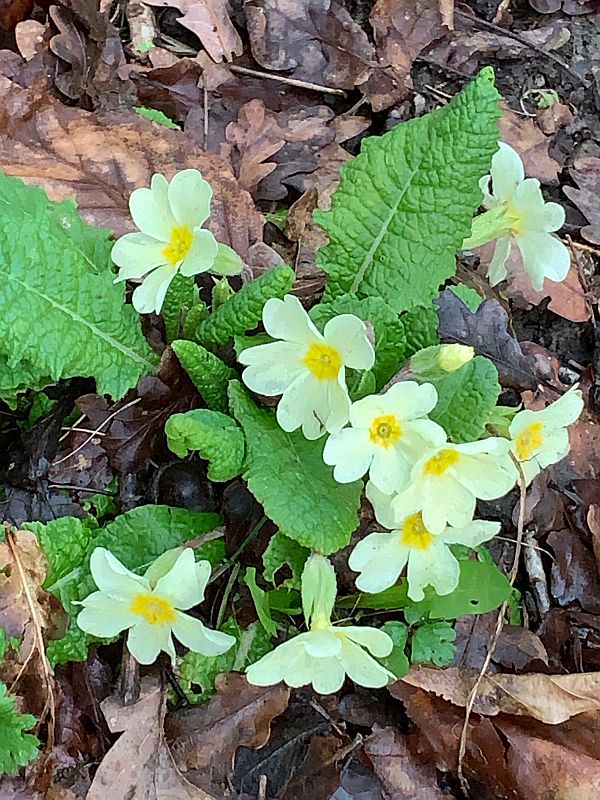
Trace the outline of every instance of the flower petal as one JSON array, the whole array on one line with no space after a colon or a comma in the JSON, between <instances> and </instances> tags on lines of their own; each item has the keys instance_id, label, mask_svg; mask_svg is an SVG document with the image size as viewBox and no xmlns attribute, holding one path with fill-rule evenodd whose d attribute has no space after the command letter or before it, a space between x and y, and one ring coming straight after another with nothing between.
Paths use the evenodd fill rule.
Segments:
<instances>
[{"instance_id":1,"label":"flower petal","mask_svg":"<svg viewBox=\"0 0 600 800\"><path fill-rule=\"evenodd\" d=\"M167 600L177 609L186 610L200 603L202 599L203 592L197 581L197 575L196 564L193 549L189 547L183 550L169 571L158 580L154 589L154 594Z\"/></svg>"},{"instance_id":2,"label":"flower petal","mask_svg":"<svg viewBox=\"0 0 600 800\"><path fill-rule=\"evenodd\" d=\"M131 214L134 222L138 229L147 235L166 243L170 241L171 231L177 224L169 206L168 193L169 184L162 174L155 174L152 178L150 188L141 188L134 190L130 197L129 204Z\"/></svg>"},{"instance_id":3,"label":"flower petal","mask_svg":"<svg viewBox=\"0 0 600 800\"><path fill-rule=\"evenodd\" d=\"M509 256L512 245L512 240L510 236L502 236L497 239L492 258L488 266L487 273L487 277L491 287L495 286L507 278L507 273L506 262Z\"/></svg>"},{"instance_id":4,"label":"flower petal","mask_svg":"<svg viewBox=\"0 0 600 800\"><path fill-rule=\"evenodd\" d=\"M399 448L392 446L385 448L376 445L373 450L373 457L369 472L370 481L381 491L388 494L399 491L407 485L410 479L411 467Z\"/></svg>"},{"instance_id":5,"label":"flower petal","mask_svg":"<svg viewBox=\"0 0 600 800\"><path fill-rule=\"evenodd\" d=\"M95 583L101 591L110 593L113 598L122 598L126 600L141 592L149 592L149 583L142 577L135 574L129 570L107 549L100 547L96 547L90 556L90 570Z\"/></svg>"},{"instance_id":6,"label":"flower petal","mask_svg":"<svg viewBox=\"0 0 600 800\"><path fill-rule=\"evenodd\" d=\"M90 594L83 602L84 607L77 616L77 625L84 631L92 635L104 638L110 638L136 623L139 617L131 612L126 601L116 599L101 591Z\"/></svg>"},{"instance_id":7,"label":"flower petal","mask_svg":"<svg viewBox=\"0 0 600 800\"><path fill-rule=\"evenodd\" d=\"M461 528L448 527L443 533L439 535L439 539L448 544L461 544L468 547L474 548L486 541L490 540L500 532L501 526L499 522L488 521L484 520L473 520L472 522Z\"/></svg>"},{"instance_id":8,"label":"flower petal","mask_svg":"<svg viewBox=\"0 0 600 800\"><path fill-rule=\"evenodd\" d=\"M545 425L556 427L564 427L572 424L578 419L584 407L584 404L581 390L576 388L572 388L555 401L539 412L532 412L535 416L544 422Z\"/></svg>"},{"instance_id":9,"label":"flower petal","mask_svg":"<svg viewBox=\"0 0 600 800\"><path fill-rule=\"evenodd\" d=\"M378 532L370 534L358 542L350 556L348 564L351 569L361 573L356 580L356 585L359 590L369 593L375 593L383 591L396 583L408 560L408 549L402 545L398 532L394 531L390 533L382 533Z\"/></svg>"},{"instance_id":10,"label":"flower petal","mask_svg":"<svg viewBox=\"0 0 600 800\"><path fill-rule=\"evenodd\" d=\"M153 312L160 313L169 285L177 273L177 269L169 264L155 270L146 277L143 283L134 290L132 298L132 302L134 307L140 314Z\"/></svg>"},{"instance_id":11,"label":"flower petal","mask_svg":"<svg viewBox=\"0 0 600 800\"><path fill-rule=\"evenodd\" d=\"M340 690L345 680L345 671L339 656L338 657L322 658L313 660L311 666L311 682L315 691L320 694L331 694Z\"/></svg>"},{"instance_id":12,"label":"flower petal","mask_svg":"<svg viewBox=\"0 0 600 800\"><path fill-rule=\"evenodd\" d=\"M510 468L510 457L508 456L497 459L489 455L484 454L477 456L463 456L453 471L453 476L477 498L487 500L495 499L504 495L513 488L514 483Z\"/></svg>"},{"instance_id":13,"label":"flower petal","mask_svg":"<svg viewBox=\"0 0 600 800\"><path fill-rule=\"evenodd\" d=\"M164 243L142 233L129 233L119 238L115 243L111 252L111 257L114 263L120 268L118 275L115 279L114 283L125 280L141 278L152 270L167 263L167 259L164 255Z\"/></svg>"},{"instance_id":14,"label":"flower petal","mask_svg":"<svg viewBox=\"0 0 600 800\"><path fill-rule=\"evenodd\" d=\"M345 370L343 366L338 375L337 380L326 381L326 391L325 395L326 403L324 407L316 409L318 417L324 422L324 426L328 433L333 434L339 431L347 423L349 418L350 400L345 380Z\"/></svg>"},{"instance_id":15,"label":"flower petal","mask_svg":"<svg viewBox=\"0 0 600 800\"><path fill-rule=\"evenodd\" d=\"M523 235L516 237L516 241L521 253L524 268L530 278L532 286L536 291L542 291L544 278L548 278L556 282L564 281L570 267L570 252L561 240L549 233L526 231Z\"/></svg>"},{"instance_id":16,"label":"flower petal","mask_svg":"<svg viewBox=\"0 0 600 800\"><path fill-rule=\"evenodd\" d=\"M336 636L334 632L330 630L311 630L305 641L305 649L309 656L322 658L327 657L336 656L341 652L342 646L340 638Z\"/></svg>"},{"instance_id":17,"label":"flower petal","mask_svg":"<svg viewBox=\"0 0 600 800\"><path fill-rule=\"evenodd\" d=\"M490 192L491 175L488 174L479 179L479 187L483 195L482 205L488 209L496 208L499 203Z\"/></svg>"},{"instance_id":18,"label":"flower petal","mask_svg":"<svg viewBox=\"0 0 600 800\"><path fill-rule=\"evenodd\" d=\"M540 232L551 232L559 230L563 226L565 219L565 212L563 207L556 203L545 203L539 181L535 179L526 179L518 186L513 202L514 206L522 214L526 230Z\"/></svg>"},{"instance_id":19,"label":"flower petal","mask_svg":"<svg viewBox=\"0 0 600 800\"><path fill-rule=\"evenodd\" d=\"M370 481L366 485L365 493L367 498L373 507L377 521L385 527L391 530L395 528L398 518L397 507L395 504L396 498L400 495L394 494L388 495L382 492Z\"/></svg>"},{"instance_id":20,"label":"flower petal","mask_svg":"<svg viewBox=\"0 0 600 800\"><path fill-rule=\"evenodd\" d=\"M367 336L367 329L365 323L353 314L342 314L331 319L325 326L323 335L326 342L338 350L346 367L359 370L368 370L373 366L375 358L374 349Z\"/></svg>"},{"instance_id":21,"label":"flower petal","mask_svg":"<svg viewBox=\"0 0 600 800\"><path fill-rule=\"evenodd\" d=\"M351 641L346 641L344 644L341 659L344 670L350 679L354 681L357 685L370 688L380 688L395 680L395 676L376 661L364 650L359 646Z\"/></svg>"},{"instance_id":22,"label":"flower petal","mask_svg":"<svg viewBox=\"0 0 600 800\"><path fill-rule=\"evenodd\" d=\"M226 276L238 275L243 269L243 263L239 255L233 249L226 245L221 243L217 243L217 254L211 268L211 272Z\"/></svg>"},{"instance_id":23,"label":"flower petal","mask_svg":"<svg viewBox=\"0 0 600 800\"><path fill-rule=\"evenodd\" d=\"M411 420L424 417L436 406L438 399L437 391L433 385L429 383L420 384L414 381L399 381L381 396L382 406L386 413L394 413L402 420Z\"/></svg>"},{"instance_id":24,"label":"flower petal","mask_svg":"<svg viewBox=\"0 0 600 800\"><path fill-rule=\"evenodd\" d=\"M127 640L127 646L130 652L140 664L153 664L161 651L166 652L174 663L175 659L175 653L169 625L152 625L144 621L140 621L130 629Z\"/></svg>"},{"instance_id":25,"label":"flower petal","mask_svg":"<svg viewBox=\"0 0 600 800\"><path fill-rule=\"evenodd\" d=\"M345 428L334 434L330 435L325 445L323 453L323 459L326 465L334 466L333 476L336 481L342 483L350 483L362 477L368 470L371 463L374 447L365 431L360 429Z\"/></svg>"},{"instance_id":26,"label":"flower petal","mask_svg":"<svg viewBox=\"0 0 600 800\"><path fill-rule=\"evenodd\" d=\"M172 179L168 187L168 199L171 210L178 224L192 229L203 224L210 215L210 207L213 193L210 184L202 178L201 173L195 169L187 169L179 172Z\"/></svg>"},{"instance_id":27,"label":"flower petal","mask_svg":"<svg viewBox=\"0 0 600 800\"><path fill-rule=\"evenodd\" d=\"M230 649L236 642L235 638L225 633L206 628L201 621L187 614L177 611L175 620L172 625L172 631L175 637L190 650L210 657L221 655Z\"/></svg>"},{"instance_id":28,"label":"flower petal","mask_svg":"<svg viewBox=\"0 0 600 800\"><path fill-rule=\"evenodd\" d=\"M464 526L472 520L475 510L475 497L472 492L461 484L453 477L448 475L427 483L421 510L424 526L433 534L441 533L448 523L458 528Z\"/></svg>"},{"instance_id":29,"label":"flower petal","mask_svg":"<svg viewBox=\"0 0 600 800\"><path fill-rule=\"evenodd\" d=\"M314 325L298 299L292 295L286 295L283 300L276 298L269 299L263 308L263 324L267 333L274 338L306 345L317 341L322 342L323 338Z\"/></svg>"},{"instance_id":30,"label":"flower petal","mask_svg":"<svg viewBox=\"0 0 600 800\"><path fill-rule=\"evenodd\" d=\"M491 175L493 187L493 196L498 200L503 201L512 198L514 192L518 184L523 181L525 176L523 163L518 153L509 145L503 142L499 142L499 148L492 158L491 167Z\"/></svg>"},{"instance_id":31,"label":"flower petal","mask_svg":"<svg viewBox=\"0 0 600 800\"><path fill-rule=\"evenodd\" d=\"M192 244L179 268L182 275L188 277L205 272L211 269L218 251L218 244L214 236L210 231L196 227L193 232Z\"/></svg>"},{"instance_id":32,"label":"flower petal","mask_svg":"<svg viewBox=\"0 0 600 800\"><path fill-rule=\"evenodd\" d=\"M242 374L242 381L254 392L267 396L276 396L283 393L300 375L309 373L301 360L301 346L288 342L279 341L244 349L237 359L247 367Z\"/></svg>"},{"instance_id":33,"label":"flower petal","mask_svg":"<svg viewBox=\"0 0 600 800\"><path fill-rule=\"evenodd\" d=\"M266 654L256 662L250 665L246 670L246 677L249 683L253 685L263 686L274 685L282 681L287 664L293 662L299 653L304 651L303 644L299 641L300 637L296 637L287 641L270 652Z\"/></svg>"},{"instance_id":34,"label":"flower petal","mask_svg":"<svg viewBox=\"0 0 600 800\"><path fill-rule=\"evenodd\" d=\"M276 414L279 425L287 432L292 432L302 425L304 435L308 438L315 439L319 437L323 431L321 423L315 416L314 411L321 404L320 397L325 388L321 383L311 379L310 373L303 371L285 389L278 405Z\"/></svg>"},{"instance_id":35,"label":"flower petal","mask_svg":"<svg viewBox=\"0 0 600 800\"><path fill-rule=\"evenodd\" d=\"M382 630L376 628L364 626L347 626L337 629L346 637L358 645L367 649L374 656L378 658L383 658L388 656L392 652L393 646L393 642L390 636Z\"/></svg>"},{"instance_id":36,"label":"flower petal","mask_svg":"<svg viewBox=\"0 0 600 800\"><path fill-rule=\"evenodd\" d=\"M458 586L460 571L458 562L447 546L440 540L435 540L428 549L423 551L415 549L411 550L407 569L408 595L410 599L418 602L424 598L424 588L430 584L439 595L449 594Z\"/></svg>"}]
</instances>

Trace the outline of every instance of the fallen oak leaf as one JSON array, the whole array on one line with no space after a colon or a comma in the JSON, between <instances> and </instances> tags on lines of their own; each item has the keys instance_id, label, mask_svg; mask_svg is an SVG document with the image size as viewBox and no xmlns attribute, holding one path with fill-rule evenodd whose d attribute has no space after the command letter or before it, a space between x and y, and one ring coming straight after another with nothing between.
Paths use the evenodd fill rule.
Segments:
<instances>
[{"instance_id":1,"label":"fallen oak leaf","mask_svg":"<svg viewBox=\"0 0 600 800\"><path fill-rule=\"evenodd\" d=\"M210 795L187 781L176 767L164 737L163 729L166 705L166 691L155 678L147 677L142 680L140 699L134 705L124 706L118 696L109 697L100 705L111 732L122 734L100 764L85 800L132 800L214 800Z\"/></svg>"},{"instance_id":2,"label":"fallen oak leaf","mask_svg":"<svg viewBox=\"0 0 600 800\"><path fill-rule=\"evenodd\" d=\"M526 176L539 179L541 183L551 185L558 185L558 175L560 168L558 162L549 155L548 150L550 139L545 136L536 124L534 118L521 116L506 106L505 102L501 102L502 115L498 122L502 141L512 146L519 154L523 162Z\"/></svg>"},{"instance_id":3,"label":"fallen oak leaf","mask_svg":"<svg viewBox=\"0 0 600 800\"><path fill-rule=\"evenodd\" d=\"M267 112L264 102L258 98L246 104L240 109L237 122L230 123L226 129L226 135L227 141L234 145L239 153L240 158L236 173L241 187L249 191L255 189L259 182L278 167L274 162L263 163L269 158L280 150L285 143L285 139L274 115Z\"/></svg>"},{"instance_id":4,"label":"fallen oak leaf","mask_svg":"<svg viewBox=\"0 0 600 800\"><path fill-rule=\"evenodd\" d=\"M482 679L473 706L473 713L494 716L502 713L529 717L551 725L557 725L581 713L600 710L600 671L585 674L549 675L534 673L520 675L502 674L486 674ZM424 667L413 667L401 681L441 697L455 705L464 707L474 684L479 675L478 671L455 668L440 670ZM393 697L401 697L401 691L396 690L397 682L388 688Z\"/></svg>"},{"instance_id":5,"label":"fallen oak leaf","mask_svg":"<svg viewBox=\"0 0 600 800\"><path fill-rule=\"evenodd\" d=\"M271 721L286 709L290 693L290 689L282 684L266 687L259 687L248 684L244 676L234 672L218 676L216 682L217 693L205 704L177 712L168 717L166 730L175 762L182 772L194 771L194 778L207 788L226 786L233 768L235 752L241 746L257 749L265 745L269 738Z\"/></svg>"}]
</instances>

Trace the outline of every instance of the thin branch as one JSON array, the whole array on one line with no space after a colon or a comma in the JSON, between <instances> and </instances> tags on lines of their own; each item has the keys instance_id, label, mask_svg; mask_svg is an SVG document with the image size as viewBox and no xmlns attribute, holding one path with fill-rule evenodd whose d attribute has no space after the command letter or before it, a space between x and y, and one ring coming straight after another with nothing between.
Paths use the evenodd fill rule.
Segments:
<instances>
[{"instance_id":1,"label":"thin branch","mask_svg":"<svg viewBox=\"0 0 600 800\"><path fill-rule=\"evenodd\" d=\"M236 65L227 65L232 72L247 75L254 77L272 80L308 90L319 91L326 93L338 95L345 97L346 93L343 89L325 86L320 84L299 80L275 74L272 74Z\"/></svg>"}]
</instances>

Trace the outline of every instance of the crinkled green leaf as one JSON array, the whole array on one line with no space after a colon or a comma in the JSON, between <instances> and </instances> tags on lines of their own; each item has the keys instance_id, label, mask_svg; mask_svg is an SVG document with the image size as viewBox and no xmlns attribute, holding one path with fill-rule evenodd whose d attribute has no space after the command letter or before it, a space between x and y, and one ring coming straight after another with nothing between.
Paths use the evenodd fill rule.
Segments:
<instances>
[{"instance_id":1,"label":"crinkled green leaf","mask_svg":"<svg viewBox=\"0 0 600 800\"><path fill-rule=\"evenodd\" d=\"M310 316L317 327L322 331L325 325L332 317L342 314L353 314L373 326L375 339L375 364L371 371L375 377L375 389L381 389L408 359L418 350L438 342L437 330L438 318L432 305L398 315L385 301L378 297L368 297L359 299L356 295L345 294L325 303L316 304L310 311ZM359 399L354 395L353 400Z\"/></svg>"},{"instance_id":2,"label":"crinkled green leaf","mask_svg":"<svg viewBox=\"0 0 600 800\"><path fill-rule=\"evenodd\" d=\"M260 622L265 631L272 637L277 636L277 627L271 616L268 594L256 584L256 568L250 567L245 570L244 581L249 590Z\"/></svg>"},{"instance_id":3,"label":"crinkled green leaf","mask_svg":"<svg viewBox=\"0 0 600 800\"><path fill-rule=\"evenodd\" d=\"M346 293L384 298L397 312L428 303L437 293L440 285L455 272L455 255L470 232L473 215L482 200L479 179L488 172L498 139L499 94L494 87L493 71L486 67L470 85L447 105L419 118L401 123L384 135L363 140L360 155L342 167L340 183L333 196L331 211L315 211L315 221L329 233L329 242L317 252L317 263L328 275L325 300Z\"/></svg>"},{"instance_id":4,"label":"crinkled green leaf","mask_svg":"<svg viewBox=\"0 0 600 800\"><path fill-rule=\"evenodd\" d=\"M54 382L50 377L41 375L28 360L23 360L9 367L7 356L0 352L0 398L12 409L16 409L18 402L18 396L29 390L38 392Z\"/></svg>"},{"instance_id":5,"label":"crinkled green leaf","mask_svg":"<svg viewBox=\"0 0 600 800\"><path fill-rule=\"evenodd\" d=\"M228 481L240 474L244 455L244 434L232 418L219 412L206 409L195 409L188 412L173 415L167 420L165 431L169 448L181 458L185 458L189 451L197 450L200 456L210 462L208 473L209 479L218 482Z\"/></svg>"},{"instance_id":6,"label":"crinkled green leaf","mask_svg":"<svg viewBox=\"0 0 600 800\"><path fill-rule=\"evenodd\" d=\"M454 659L456 648L454 644L456 637L456 633L452 625L444 621L432 623L426 623L415 629L412 635L411 646L411 663L432 663L440 667L450 664Z\"/></svg>"},{"instance_id":7,"label":"crinkled green leaf","mask_svg":"<svg viewBox=\"0 0 600 800\"><path fill-rule=\"evenodd\" d=\"M243 475L251 492L263 506L266 515L277 525L281 532L304 546L326 554L332 553L348 544L352 533L358 526L358 511L363 484L360 480L347 485L334 482L331 468L324 464L322 457L324 439L309 442L300 431L290 434L280 429L273 412L258 407L239 382L231 382L229 389L232 412L245 431L246 443L246 457Z\"/></svg>"},{"instance_id":8,"label":"crinkled green leaf","mask_svg":"<svg viewBox=\"0 0 600 800\"><path fill-rule=\"evenodd\" d=\"M222 362L218 357L200 345L190 341L182 340L172 342L172 347L182 365L209 408L225 413L228 409L227 387L229 380L236 377L235 371Z\"/></svg>"},{"instance_id":9,"label":"crinkled green leaf","mask_svg":"<svg viewBox=\"0 0 600 800\"><path fill-rule=\"evenodd\" d=\"M50 377L52 381L77 376L90 376L96 379L98 392L120 398L145 374L153 370L156 360L141 331L139 317L131 306L123 305L124 284L114 284L110 254L112 245L108 231L87 226L79 217L72 202L51 203L41 189L0 174L0 277L3 287L0 297L0 349L13 373L11 380L13 388L27 382L38 387ZM25 374L19 376L18 365L24 363Z\"/></svg>"},{"instance_id":10,"label":"crinkled green leaf","mask_svg":"<svg viewBox=\"0 0 600 800\"><path fill-rule=\"evenodd\" d=\"M200 702L211 696L215 689L215 679L218 674L232 670L243 671L272 649L271 637L257 620L245 629L241 628L234 619L230 619L221 626L220 630L235 637L237 643L225 653L216 657L209 657L190 651L180 660L178 679L180 685L191 702Z\"/></svg>"},{"instance_id":11,"label":"crinkled green leaf","mask_svg":"<svg viewBox=\"0 0 600 800\"><path fill-rule=\"evenodd\" d=\"M262 318L262 309L269 298L281 298L291 290L295 277L293 270L284 264L267 271L252 281L246 284L226 302L218 307L211 316L199 325L196 334L197 341L207 347L224 344L234 336L242 334L257 327Z\"/></svg>"},{"instance_id":12,"label":"crinkled green leaf","mask_svg":"<svg viewBox=\"0 0 600 800\"><path fill-rule=\"evenodd\" d=\"M161 310L161 315L165 325L166 338L169 343L178 338L188 310L192 308L198 295L198 291L193 277L188 277L177 273L169 285Z\"/></svg>"},{"instance_id":13,"label":"crinkled green leaf","mask_svg":"<svg viewBox=\"0 0 600 800\"><path fill-rule=\"evenodd\" d=\"M451 291L461 299L471 312L475 313L483 301L484 299L476 290L464 284L460 283L459 284L453 285L449 287Z\"/></svg>"},{"instance_id":14,"label":"crinkled green leaf","mask_svg":"<svg viewBox=\"0 0 600 800\"><path fill-rule=\"evenodd\" d=\"M428 382L434 385L438 393L438 402L429 417L445 429L452 442L467 442L479 439L485 433L485 426L494 411L500 392L497 369L489 359L483 356L477 356L452 372L445 372L438 368L421 372L416 372L411 377L420 382Z\"/></svg>"},{"instance_id":15,"label":"crinkled green leaf","mask_svg":"<svg viewBox=\"0 0 600 800\"><path fill-rule=\"evenodd\" d=\"M162 112L156 109L140 106L133 109L141 116L151 121L171 129L177 130L181 130L180 126L174 122Z\"/></svg>"},{"instance_id":16,"label":"crinkled green leaf","mask_svg":"<svg viewBox=\"0 0 600 800\"><path fill-rule=\"evenodd\" d=\"M270 581L275 585L276 581L276 575L283 566L287 565L292 573L292 577L283 581L282 586L300 589L302 571L310 550L278 531L270 540L262 558L264 569L263 576L265 580Z\"/></svg>"},{"instance_id":17,"label":"crinkled green leaf","mask_svg":"<svg viewBox=\"0 0 600 800\"><path fill-rule=\"evenodd\" d=\"M7 693L7 686L0 681L0 774L16 775L20 767L24 766L37 756L40 742L36 736L25 732L36 724L35 716L20 713L15 706L15 698Z\"/></svg>"},{"instance_id":18,"label":"crinkled green leaf","mask_svg":"<svg viewBox=\"0 0 600 800\"><path fill-rule=\"evenodd\" d=\"M389 656L378 660L399 679L405 676L409 670L409 661L406 655L405 650L408 634L408 629L406 625L398 621L388 621L382 626L382 630L389 635L393 642L393 649Z\"/></svg>"},{"instance_id":19,"label":"crinkled green leaf","mask_svg":"<svg viewBox=\"0 0 600 800\"><path fill-rule=\"evenodd\" d=\"M136 508L118 517L103 528L98 528L94 521L65 517L46 523L29 523L25 526L35 533L49 561L51 569L44 586L60 600L70 617L69 627L64 637L48 643L48 656L53 664L71 660L82 660L86 658L89 643L99 640L82 632L77 626L75 621L79 608L72 602L82 600L96 588L89 569L90 555L96 547L106 547L129 569L140 572L165 551L182 545L190 539L209 532L220 524L220 516L210 513L199 513L161 505L149 505ZM213 540L195 549L196 555L215 564L225 556L223 540Z\"/></svg>"}]
</instances>

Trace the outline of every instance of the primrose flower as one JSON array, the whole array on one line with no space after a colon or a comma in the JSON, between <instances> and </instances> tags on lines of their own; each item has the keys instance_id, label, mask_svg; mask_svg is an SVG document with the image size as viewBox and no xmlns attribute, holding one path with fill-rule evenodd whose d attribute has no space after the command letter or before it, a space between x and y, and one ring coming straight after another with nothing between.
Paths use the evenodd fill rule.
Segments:
<instances>
[{"instance_id":1,"label":"primrose flower","mask_svg":"<svg viewBox=\"0 0 600 800\"><path fill-rule=\"evenodd\" d=\"M285 642L267 654L247 669L246 674L249 683L261 686L273 685L283 681L290 687L298 687L310 684L321 694L329 694L338 691L343 685L346 675L359 685L374 688L381 688L396 677L372 657L383 658L391 653L393 646L391 638L383 631L373 628L361 626L340 627L332 625L331 618L336 595L336 580L333 568L327 559L319 555L313 555L307 560L302 577L302 599L304 614L309 630Z\"/></svg>"},{"instance_id":2,"label":"primrose flower","mask_svg":"<svg viewBox=\"0 0 600 800\"><path fill-rule=\"evenodd\" d=\"M395 384L384 394L368 396L352 404L350 408L350 426L329 437L324 448L323 457L326 464L334 467L333 478L340 483L348 483L356 480L368 472L372 483L383 492L390 493L400 490L408 483L412 466L424 452L440 447L446 440L446 434L441 426L425 417L437 404L437 392L432 384L425 383L421 385L413 381L402 381Z\"/></svg>"},{"instance_id":3,"label":"primrose flower","mask_svg":"<svg viewBox=\"0 0 600 800\"><path fill-rule=\"evenodd\" d=\"M570 264L569 249L553 233L564 225L565 213L561 205L553 202L544 202L538 179L525 178L523 164L517 152L506 143L500 142L498 150L492 158L491 173L481 179L480 186L484 194L483 204L490 210L474 219L471 236L463 244L464 249L476 247L497 238L495 250L487 272L490 283L493 287L507 277L506 263L514 242L519 248L524 268L535 290L541 291L545 277L558 282L566 277ZM492 183L491 194L489 190L490 179Z\"/></svg>"},{"instance_id":4,"label":"primrose flower","mask_svg":"<svg viewBox=\"0 0 600 800\"><path fill-rule=\"evenodd\" d=\"M82 601L83 609L77 617L77 624L83 631L99 637L112 637L129 628L127 648L140 664L152 664L162 650L176 661L172 635L188 648L205 656L217 656L227 651L236 641L233 636L206 628L201 621L183 612L202 602L211 570L209 561L195 562L193 550L185 547L174 560L169 552L153 563L143 577L130 572L109 550L97 546L91 555L90 566L92 576L99 589Z\"/></svg>"},{"instance_id":5,"label":"primrose flower","mask_svg":"<svg viewBox=\"0 0 600 800\"><path fill-rule=\"evenodd\" d=\"M515 477L508 453L510 444L506 439L492 438L461 444L447 443L437 450L424 455L413 467L410 485L393 499L392 508L397 517L402 518L420 511L427 530L434 534L441 534L447 525L461 529L472 520L475 510L476 498L490 500L503 496L514 486Z\"/></svg>"},{"instance_id":6,"label":"primrose flower","mask_svg":"<svg viewBox=\"0 0 600 800\"><path fill-rule=\"evenodd\" d=\"M300 428L307 439L318 439L324 432L335 433L348 421L350 402L345 381L345 369L368 370L374 365L374 349L367 336L367 329L363 321L351 314L340 315L330 320L321 335L296 297L288 295L282 300L274 298L268 300L263 311L263 322L266 332L278 341L245 349L238 358L246 367L241 378L252 391L267 396L282 396L277 408L277 421L284 430L290 432Z\"/></svg>"},{"instance_id":7,"label":"primrose flower","mask_svg":"<svg viewBox=\"0 0 600 800\"><path fill-rule=\"evenodd\" d=\"M213 190L196 169L186 169L176 174L170 182L161 174L153 175L150 188L140 188L133 191L129 201L131 215L140 232L126 234L117 240L111 252L113 261L120 269L115 282L144 278L143 283L135 289L132 299L135 309L140 313L160 312L170 283L177 273L188 277L210 270L219 274L230 275L239 273L242 267L241 260L231 248L217 242L213 234L202 226L209 216Z\"/></svg>"},{"instance_id":8,"label":"primrose flower","mask_svg":"<svg viewBox=\"0 0 600 800\"><path fill-rule=\"evenodd\" d=\"M524 410L516 414L508 428L512 440L511 451L519 462L528 485L542 469L563 459L569 452L569 439L567 427L578 419L584 405L581 391L574 387L541 411Z\"/></svg>"},{"instance_id":9,"label":"primrose flower","mask_svg":"<svg viewBox=\"0 0 600 800\"><path fill-rule=\"evenodd\" d=\"M417 512L400 519L390 532L378 532L370 534L358 542L351 554L348 562L351 569L360 573L356 581L357 588L363 592L376 593L384 590L395 584L403 570L407 565L408 598L415 601L423 600L425 587L431 585L438 595L448 594L457 588L460 572L459 563L447 545L460 544L473 548L490 539L499 532L501 524L489 521L475 520L460 528L446 527L436 534L428 530L423 521L422 514Z\"/></svg>"}]
</instances>

